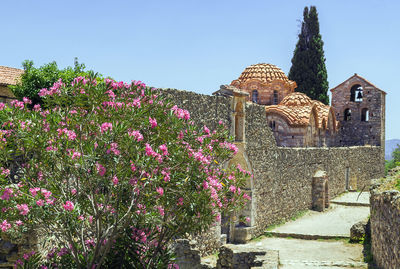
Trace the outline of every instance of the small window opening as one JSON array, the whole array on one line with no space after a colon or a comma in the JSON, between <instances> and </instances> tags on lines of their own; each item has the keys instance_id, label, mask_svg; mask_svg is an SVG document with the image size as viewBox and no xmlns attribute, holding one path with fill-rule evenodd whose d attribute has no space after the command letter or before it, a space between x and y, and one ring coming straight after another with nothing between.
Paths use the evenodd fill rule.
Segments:
<instances>
[{"instance_id":1,"label":"small window opening","mask_svg":"<svg viewBox=\"0 0 400 269\"><path fill-rule=\"evenodd\" d=\"M363 108L361 114L361 121L366 122L370 121L369 120L369 113L368 108Z\"/></svg>"},{"instance_id":2,"label":"small window opening","mask_svg":"<svg viewBox=\"0 0 400 269\"><path fill-rule=\"evenodd\" d=\"M252 93L252 102L257 103L258 103L258 91L257 90L253 90Z\"/></svg>"},{"instance_id":3,"label":"small window opening","mask_svg":"<svg viewBox=\"0 0 400 269\"><path fill-rule=\"evenodd\" d=\"M346 110L345 108L344 115L344 121L350 121L351 119L351 111L348 107Z\"/></svg>"},{"instance_id":4,"label":"small window opening","mask_svg":"<svg viewBox=\"0 0 400 269\"><path fill-rule=\"evenodd\" d=\"M272 130L275 131L276 125L275 121L271 121L270 123L269 121L269 125Z\"/></svg>"},{"instance_id":5,"label":"small window opening","mask_svg":"<svg viewBox=\"0 0 400 269\"><path fill-rule=\"evenodd\" d=\"M278 100L278 91L274 90L273 95L273 105L277 105L279 103Z\"/></svg>"},{"instance_id":6,"label":"small window opening","mask_svg":"<svg viewBox=\"0 0 400 269\"><path fill-rule=\"evenodd\" d=\"M352 87L350 93L350 101L355 102L362 102L363 98L363 87L362 89L361 85L357 84Z\"/></svg>"}]
</instances>

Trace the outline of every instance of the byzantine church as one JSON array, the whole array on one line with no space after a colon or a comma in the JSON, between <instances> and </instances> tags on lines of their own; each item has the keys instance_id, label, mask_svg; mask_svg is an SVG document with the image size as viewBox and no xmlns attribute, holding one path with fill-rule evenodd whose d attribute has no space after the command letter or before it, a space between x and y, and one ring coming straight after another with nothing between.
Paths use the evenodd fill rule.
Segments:
<instances>
[{"instance_id":1,"label":"byzantine church","mask_svg":"<svg viewBox=\"0 0 400 269\"><path fill-rule=\"evenodd\" d=\"M297 85L295 81L291 81L280 68L271 64L262 63L249 66L242 72L238 79L232 81L230 85L247 94L247 101L265 106L266 120L274 135L278 146L287 147L321 147L367 145L381 145L384 138L384 128L385 92L381 90L365 79L356 74L347 80L331 90L332 96L332 106L326 105L319 101L310 99L306 94L295 91Z\"/></svg>"}]
</instances>

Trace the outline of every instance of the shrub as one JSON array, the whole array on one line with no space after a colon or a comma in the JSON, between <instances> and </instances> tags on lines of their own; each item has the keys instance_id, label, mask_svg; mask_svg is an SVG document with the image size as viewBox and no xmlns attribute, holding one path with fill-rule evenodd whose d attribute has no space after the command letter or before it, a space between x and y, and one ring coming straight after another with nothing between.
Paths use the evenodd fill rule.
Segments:
<instances>
[{"instance_id":1,"label":"shrub","mask_svg":"<svg viewBox=\"0 0 400 269\"><path fill-rule=\"evenodd\" d=\"M174 238L207 229L219 218L221 213L228 214L240 209L249 197L239 189L250 175L239 167L226 167L222 165L238 150L229 140L227 128L220 124L217 130L211 131L205 126L198 130L190 119L190 113L175 106L160 97L158 90L146 87L141 81L129 84L108 79L99 82L95 77L77 77L70 83L65 83L60 79L51 88L39 90L44 106L37 104L30 111L31 100L27 98L12 103L10 108L0 103L0 117L3 121L0 131L0 178L2 185L0 189L1 223L2 232L15 236L40 226L48 235L55 235L56 246L47 253L27 254L27 260L19 263L28 265L30 260L48 266L58 265L64 268L99 268L103 266L119 268L164 268L172 263L169 245ZM8 166L11 162L18 163L18 171L9 171ZM16 182L11 176L16 173L19 177Z\"/></svg>"},{"instance_id":2,"label":"shrub","mask_svg":"<svg viewBox=\"0 0 400 269\"><path fill-rule=\"evenodd\" d=\"M82 76L88 76L91 71L85 71L85 65L79 63L77 58L75 58L74 67L67 67L63 69L59 69L56 62L51 62L42 66L38 68L35 67L33 61L25 60L22 64L24 71L21 77L21 79L17 85L10 85L9 87L16 97L22 100L23 97L27 97L32 101L32 105L38 104L43 104L42 100L38 94L41 89L46 88L50 88L56 82L61 78L64 83L70 84L75 77Z\"/></svg>"}]
</instances>

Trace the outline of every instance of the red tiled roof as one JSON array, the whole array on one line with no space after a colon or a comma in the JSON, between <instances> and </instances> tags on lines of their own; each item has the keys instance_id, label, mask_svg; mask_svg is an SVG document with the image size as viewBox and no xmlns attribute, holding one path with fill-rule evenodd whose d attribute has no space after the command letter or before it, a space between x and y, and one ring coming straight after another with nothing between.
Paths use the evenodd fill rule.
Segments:
<instances>
[{"instance_id":1,"label":"red tiled roof","mask_svg":"<svg viewBox=\"0 0 400 269\"><path fill-rule=\"evenodd\" d=\"M20 77L24 72L24 70L20 69L3 66L0 66L0 85L16 85Z\"/></svg>"},{"instance_id":2,"label":"red tiled roof","mask_svg":"<svg viewBox=\"0 0 400 269\"><path fill-rule=\"evenodd\" d=\"M254 79L260 80L264 82L271 81L275 79L277 79L285 81L289 81L289 80L283 71L275 65L263 63L258 63L260 64L256 64L246 67L238 79L241 83L247 80Z\"/></svg>"},{"instance_id":3,"label":"red tiled roof","mask_svg":"<svg viewBox=\"0 0 400 269\"><path fill-rule=\"evenodd\" d=\"M305 126L309 124L310 117L314 106L310 105L295 107L296 106L274 105L270 105L272 106L267 106L266 105L265 110L267 114L272 113L276 113L281 115L285 117L290 125L295 126Z\"/></svg>"},{"instance_id":4,"label":"red tiled roof","mask_svg":"<svg viewBox=\"0 0 400 269\"><path fill-rule=\"evenodd\" d=\"M318 127L321 128L327 128L329 117L330 112L332 116L333 124L334 129L336 129L336 122L335 113L333 112L333 108L330 106L326 105L319 101L313 100L313 104L316 106L318 113ZM325 125L324 123L325 121Z\"/></svg>"},{"instance_id":5,"label":"red tiled roof","mask_svg":"<svg viewBox=\"0 0 400 269\"><path fill-rule=\"evenodd\" d=\"M265 110L267 114L272 113L276 113L281 115L285 117L290 125L297 126L305 126L309 124L310 118L313 112L317 120L315 121L319 128L326 128L328 121L329 117L329 113L332 113L333 119L334 129L336 126L336 120L334 116L333 109L319 101L313 100L306 95L299 92L295 92L288 95L283 99L279 105L266 106Z\"/></svg>"}]
</instances>

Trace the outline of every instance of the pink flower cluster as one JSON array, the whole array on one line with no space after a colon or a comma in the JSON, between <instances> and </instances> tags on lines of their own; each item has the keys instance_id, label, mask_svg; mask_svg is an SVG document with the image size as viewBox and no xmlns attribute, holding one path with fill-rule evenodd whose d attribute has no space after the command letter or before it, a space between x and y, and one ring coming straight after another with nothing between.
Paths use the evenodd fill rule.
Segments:
<instances>
[{"instance_id":1,"label":"pink flower cluster","mask_svg":"<svg viewBox=\"0 0 400 269\"><path fill-rule=\"evenodd\" d=\"M222 148L226 148L233 152L235 154L237 154L238 150L237 146L235 144L231 143L225 141L225 142L219 144L220 147Z\"/></svg>"},{"instance_id":2,"label":"pink flower cluster","mask_svg":"<svg viewBox=\"0 0 400 269\"><path fill-rule=\"evenodd\" d=\"M52 87L48 90L45 88L41 89L38 94L41 98L42 97L49 95L50 96L55 95L59 95L61 93L60 88L64 87L65 85L62 81L62 79L59 79L58 81L54 83Z\"/></svg>"},{"instance_id":3,"label":"pink flower cluster","mask_svg":"<svg viewBox=\"0 0 400 269\"><path fill-rule=\"evenodd\" d=\"M167 146L165 145L167 144L163 144L159 146L159 148L163 153L164 156L168 156L169 155Z\"/></svg>"},{"instance_id":4,"label":"pink flower cluster","mask_svg":"<svg viewBox=\"0 0 400 269\"><path fill-rule=\"evenodd\" d=\"M175 116L182 119L189 120L190 118L190 113L186 110L180 108L179 109L176 105L172 107L172 111L174 111Z\"/></svg>"},{"instance_id":5,"label":"pink flower cluster","mask_svg":"<svg viewBox=\"0 0 400 269\"><path fill-rule=\"evenodd\" d=\"M73 211L74 209L74 203L70 201L66 201L64 205L63 206L66 211Z\"/></svg>"},{"instance_id":6,"label":"pink flower cluster","mask_svg":"<svg viewBox=\"0 0 400 269\"><path fill-rule=\"evenodd\" d=\"M151 146L147 143L146 142L145 147L146 154L147 156L151 156L153 157L161 163L162 162L162 158L161 154L158 153L153 150Z\"/></svg>"},{"instance_id":7,"label":"pink flower cluster","mask_svg":"<svg viewBox=\"0 0 400 269\"><path fill-rule=\"evenodd\" d=\"M28 214L30 210L27 204L17 204L16 206L19 211L20 211L20 215L26 215Z\"/></svg>"},{"instance_id":8,"label":"pink flower cluster","mask_svg":"<svg viewBox=\"0 0 400 269\"><path fill-rule=\"evenodd\" d=\"M128 130L128 134L129 136L133 136L136 141L141 141L143 140L143 136L139 131L133 130Z\"/></svg>"},{"instance_id":9,"label":"pink flower cluster","mask_svg":"<svg viewBox=\"0 0 400 269\"><path fill-rule=\"evenodd\" d=\"M10 188L6 188L3 193L3 194L0 198L0 199L4 200L8 200L12 197L13 191L14 190Z\"/></svg>"},{"instance_id":10,"label":"pink flower cluster","mask_svg":"<svg viewBox=\"0 0 400 269\"><path fill-rule=\"evenodd\" d=\"M67 136L67 139L71 141L75 140L77 136L75 132L71 130L66 129L68 128L64 128L62 129L58 128L57 130L58 134L59 137L63 135L64 134L68 135Z\"/></svg>"},{"instance_id":11,"label":"pink flower cluster","mask_svg":"<svg viewBox=\"0 0 400 269\"><path fill-rule=\"evenodd\" d=\"M118 156L119 154L120 156L120 150L118 150L118 144L114 142L110 144L110 148L106 150L107 154L110 154L111 152Z\"/></svg>"},{"instance_id":12,"label":"pink flower cluster","mask_svg":"<svg viewBox=\"0 0 400 269\"><path fill-rule=\"evenodd\" d=\"M106 172L106 168L100 164L101 163L96 162L96 168L97 172L100 176L104 176Z\"/></svg>"},{"instance_id":13,"label":"pink flower cluster","mask_svg":"<svg viewBox=\"0 0 400 269\"><path fill-rule=\"evenodd\" d=\"M82 154L80 152L76 151L73 149L67 149L67 153L70 155L72 160L77 159L79 159L80 158Z\"/></svg>"},{"instance_id":14,"label":"pink flower cluster","mask_svg":"<svg viewBox=\"0 0 400 269\"><path fill-rule=\"evenodd\" d=\"M12 100L14 101L11 101L11 105L16 108L20 110L23 110L25 105L24 102L16 100Z\"/></svg>"},{"instance_id":15,"label":"pink flower cluster","mask_svg":"<svg viewBox=\"0 0 400 269\"><path fill-rule=\"evenodd\" d=\"M157 122L155 118L153 118L149 117L149 122L151 126L151 128L155 128L157 126Z\"/></svg>"},{"instance_id":16,"label":"pink flower cluster","mask_svg":"<svg viewBox=\"0 0 400 269\"><path fill-rule=\"evenodd\" d=\"M100 132L103 133L109 130L112 131L112 123L104 122L106 123L101 124L100 128Z\"/></svg>"},{"instance_id":17,"label":"pink flower cluster","mask_svg":"<svg viewBox=\"0 0 400 269\"><path fill-rule=\"evenodd\" d=\"M8 220L3 220L2 224L1 222L0 225L0 229L4 232L5 232L11 228L11 224L6 221Z\"/></svg>"}]
</instances>

